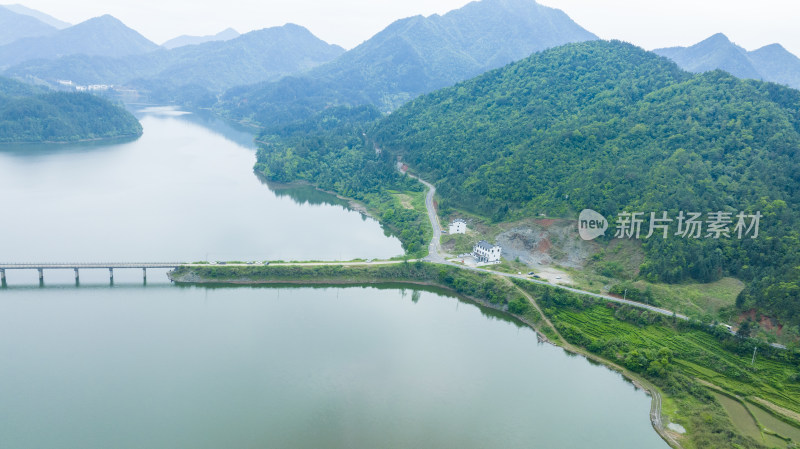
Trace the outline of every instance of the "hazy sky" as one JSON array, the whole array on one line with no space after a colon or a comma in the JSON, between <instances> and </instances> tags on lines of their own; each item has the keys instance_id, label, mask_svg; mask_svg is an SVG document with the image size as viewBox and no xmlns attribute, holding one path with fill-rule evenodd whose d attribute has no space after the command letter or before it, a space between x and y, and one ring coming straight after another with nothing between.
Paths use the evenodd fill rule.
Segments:
<instances>
[{"instance_id":1,"label":"hazy sky","mask_svg":"<svg viewBox=\"0 0 800 449\"><path fill-rule=\"evenodd\" d=\"M243 32L292 22L304 26L323 40L350 48L367 39L395 20L417 14L444 13L468 3L464 0L344 0L332 1L310 0L111 0L27 0L19 2L74 24L103 14L111 14L158 44L181 34L213 34L229 26ZM619 39L631 42L648 49L667 46L692 44L717 32L723 32L733 41L749 50L777 41L795 54L800 55L800 0L788 0L539 0L542 4L562 9L583 27L605 39Z\"/></svg>"}]
</instances>

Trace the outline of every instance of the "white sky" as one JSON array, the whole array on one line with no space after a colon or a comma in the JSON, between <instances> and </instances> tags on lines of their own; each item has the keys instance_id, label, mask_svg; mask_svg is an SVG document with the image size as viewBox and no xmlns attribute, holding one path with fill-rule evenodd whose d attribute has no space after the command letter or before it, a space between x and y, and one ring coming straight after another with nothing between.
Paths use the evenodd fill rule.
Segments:
<instances>
[{"instance_id":1,"label":"white sky","mask_svg":"<svg viewBox=\"0 0 800 449\"><path fill-rule=\"evenodd\" d=\"M323 40L351 48L367 39L395 20L414 15L440 14L467 4L468 0L290 0L75 0L7 0L3 3L20 3L74 24L104 14L111 14L156 43L160 43L182 34L200 35L213 34L227 27L233 27L241 33L291 22L304 26ZM795 54L800 55L800 0L538 0L543 4L563 10L579 24L604 39L622 39L649 49L668 46L693 44L717 32L723 32L733 41L749 50L777 41Z\"/></svg>"}]
</instances>

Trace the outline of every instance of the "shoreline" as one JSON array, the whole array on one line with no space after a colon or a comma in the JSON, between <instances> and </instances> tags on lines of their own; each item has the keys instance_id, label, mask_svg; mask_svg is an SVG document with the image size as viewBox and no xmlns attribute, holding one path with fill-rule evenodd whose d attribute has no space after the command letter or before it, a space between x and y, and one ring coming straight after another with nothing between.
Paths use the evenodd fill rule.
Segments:
<instances>
[{"instance_id":1,"label":"shoreline","mask_svg":"<svg viewBox=\"0 0 800 449\"><path fill-rule=\"evenodd\" d=\"M234 286L257 285L314 286L366 286L403 284L438 288L454 295L460 300L490 309L513 321L517 321L534 331L539 342L544 342L560 348L570 354L581 356L591 363L597 363L618 374L636 388L645 392L650 398L650 423L658 435L672 448L684 448L677 440L680 436L668 430L663 421L661 392L651 382L613 362L591 353L566 341L555 328L528 293L520 290L531 304L541 315L542 319L555 332L560 341L556 342L547 337L541 327L526 317L510 312L506 308L500 307L485 300L460 293L442 283L403 279L379 279L373 278L351 279L321 278L308 280L263 278L257 279L208 279L197 275L184 278L173 276L173 271L167 273L168 279L177 285L229 285Z\"/></svg>"},{"instance_id":2,"label":"shoreline","mask_svg":"<svg viewBox=\"0 0 800 449\"><path fill-rule=\"evenodd\" d=\"M76 140L42 141L0 141L0 146L9 145L63 145L83 143L104 142L118 140L136 139L142 136L143 132L136 134L128 134L116 136L81 139Z\"/></svg>"},{"instance_id":3,"label":"shoreline","mask_svg":"<svg viewBox=\"0 0 800 449\"><path fill-rule=\"evenodd\" d=\"M329 194L342 201L347 202L348 207L352 210L360 213L380 223L381 227L383 227L383 223L369 211L366 205L354 199L343 196L333 191L325 190L310 182L305 180L298 180L287 183L284 183L270 180L261 173L254 169L254 174L267 184L268 187L273 190L286 190L299 187L311 187L317 191Z\"/></svg>"}]
</instances>

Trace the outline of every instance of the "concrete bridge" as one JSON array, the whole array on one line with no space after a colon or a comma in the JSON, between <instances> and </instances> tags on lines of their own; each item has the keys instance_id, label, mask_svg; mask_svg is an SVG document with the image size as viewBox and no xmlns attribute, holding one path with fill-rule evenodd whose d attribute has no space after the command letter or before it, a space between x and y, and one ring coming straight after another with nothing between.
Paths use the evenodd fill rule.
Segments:
<instances>
[{"instance_id":1,"label":"concrete bridge","mask_svg":"<svg viewBox=\"0 0 800 449\"><path fill-rule=\"evenodd\" d=\"M79 269L108 269L110 281L113 282L114 276L114 269L142 269L143 279L146 282L147 275L146 270L149 268L175 268L187 264L183 262L151 262L111 263L105 262L103 263L0 263L0 282L4 287L6 284L6 270L21 270L26 269L38 271L40 284L44 282L44 269L69 269L74 270L75 277L75 281L79 283Z\"/></svg>"}]
</instances>

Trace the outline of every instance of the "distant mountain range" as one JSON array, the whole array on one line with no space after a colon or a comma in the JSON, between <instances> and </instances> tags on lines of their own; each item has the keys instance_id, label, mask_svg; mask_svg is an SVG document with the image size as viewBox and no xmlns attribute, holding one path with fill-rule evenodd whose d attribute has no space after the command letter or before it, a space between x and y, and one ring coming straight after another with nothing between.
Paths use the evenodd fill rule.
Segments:
<instances>
[{"instance_id":1,"label":"distant mountain range","mask_svg":"<svg viewBox=\"0 0 800 449\"><path fill-rule=\"evenodd\" d=\"M562 11L540 5L532 0L483 0L474 2L444 15L416 16L396 21L370 39L331 62L319 67L300 77L288 77L274 83L234 88L225 94L219 107L234 119L248 119L262 124L306 118L317 111L336 104L374 104L384 111L391 110L419 95L460 81L547 48L571 42L594 40L598 37L576 24Z\"/></svg>"},{"instance_id":2,"label":"distant mountain range","mask_svg":"<svg viewBox=\"0 0 800 449\"><path fill-rule=\"evenodd\" d=\"M241 34L230 28L212 36L180 36L158 46L110 15L103 16L72 26L37 11L17 5L0 7L0 69L5 76L56 86L58 80L70 80L78 84L111 84L149 93L151 101L183 101L187 95L209 106L216 102L216 109L229 118L269 125L304 119L330 106L372 104L386 113L422 94L451 85L545 49L568 43L596 40L597 36L579 26L562 11L537 4L534 0L480 0L443 15L419 16L400 19L349 52L320 40L304 28L293 24ZM720 33L692 46L657 49L656 53L674 60L684 69L694 72L722 69L738 77L768 80L800 89L800 59L776 43L751 52L736 45Z\"/></svg>"},{"instance_id":3,"label":"distant mountain range","mask_svg":"<svg viewBox=\"0 0 800 449\"><path fill-rule=\"evenodd\" d=\"M103 84L126 85L149 92L162 91L153 101L174 100L171 93L185 85L210 92L220 92L233 86L277 79L285 75L307 70L333 59L345 51L340 46L327 44L302 27L291 23L280 27L274 27L250 32L230 40L183 46L170 50L160 49L146 53L124 57L72 55L50 60L31 60L7 69L4 75L22 79L30 79L55 84L57 80L70 80L78 84Z\"/></svg>"},{"instance_id":4,"label":"distant mountain range","mask_svg":"<svg viewBox=\"0 0 800 449\"><path fill-rule=\"evenodd\" d=\"M22 38L30 37L51 35L58 31L56 28L41 21L33 17L15 12L3 6L0 6L0 45L4 45L15 41Z\"/></svg>"},{"instance_id":5,"label":"distant mountain range","mask_svg":"<svg viewBox=\"0 0 800 449\"><path fill-rule=\"evenodd\" d=\"M690 47L676 47L657 49L653 51L658 54L670 58L685 70L697 73L720 69L740 78L747 79L755 79L774 82L795 88L800 89L800 58L789 52L779 44L772 44L753 51L748 51L730 41L724 34L718 33Z\"/></svg>"},{"instance_id":6,"label":"distant mountain range","mask_svg":"<svg viewBox=\"0 0 800 449\"><path fill-rule=\"evenodd\" d=\"M81 54L91 56L123 56L141 54L156 50L158 46L110 15L104 15L58 31L42 36L22 38L0 47L0 67L7 67L30 60L39 59L52 59L73 54Z\"/></svg>"},{"instance_id":7,"label":"distant mountain range","mask_svg":"<svg viewBox=\"0 0 800 449\"><path fill-rule=\"evenodd\" d=\"M63 29L72 26L72 24L63 21L37 10L32 9L19 4L2 5L1 6L15 13L32 17L56 29Z\"/></svg>"},{"instance_id":8,"label":"distant mountain range","mask_svg":"<svg viewBox=\"0 0 800 449\"><path fill-rule=\"evenodd\" d=\"M240 33L231 28L228 28L214 35L200 36L196 36L182 35L164 42L161 46L168 49L172 49L188 45L195 45L213 41L227 41L239 37Z\"/></svg>"}]
</instances>

